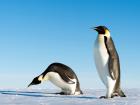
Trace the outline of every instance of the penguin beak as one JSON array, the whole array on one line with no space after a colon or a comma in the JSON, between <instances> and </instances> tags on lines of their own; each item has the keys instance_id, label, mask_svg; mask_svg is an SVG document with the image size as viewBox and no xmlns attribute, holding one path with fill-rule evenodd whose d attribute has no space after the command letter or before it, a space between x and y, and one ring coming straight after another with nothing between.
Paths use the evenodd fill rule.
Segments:
<instances>
[{"instance_id":1,"label":"penguin beak","mask_svg":"<svg viewBox=\"0 0 140 105\"><path fill-rule=\"evenodd\" d=\"M94 27L93 29L97 31L99 30L98 27Z\"/></svg>"},{"instance_id":2,"label":"penguin beak","mask_svg":"<svg viewBox=\"0 0 140 105\"><path fill-rule=\"evenodd\" d=\"M89 29L92 29L98 31L99 30L98 27L92 27Z\"/></svg>"},{"instance_id":3,"label":"penguin beak","mask_svg":"<svg viewBox=\"0 0 140 105\"><path fill-rule=\"evenodd\" d=\"M32 83L30 83L27 88L28 88L32 85L34 84Z\"/></svg>"}]
</instances>

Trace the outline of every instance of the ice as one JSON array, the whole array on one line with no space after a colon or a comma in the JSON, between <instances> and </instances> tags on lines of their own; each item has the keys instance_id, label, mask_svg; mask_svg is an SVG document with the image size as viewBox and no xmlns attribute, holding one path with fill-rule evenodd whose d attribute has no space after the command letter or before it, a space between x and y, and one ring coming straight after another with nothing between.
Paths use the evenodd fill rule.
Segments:
<instances>
[{"instance_id":1,"label":"ice","mask_svg":"<svg viewBox=\"0 0 140 105\"><path fill-rule=\"evenodd\" d=\"M32 89L0 89L0 105L140 105L140 89L127 89L124 91L127 96L128 97L117 97L110 99L99 99L100 96L105 95L105 90L99 90L89 89L83 90L84 94L82 95L72 96L74 95L64 95L54 94L60 91L58 90L50 90Z\"/></svg>"}]
</instances>

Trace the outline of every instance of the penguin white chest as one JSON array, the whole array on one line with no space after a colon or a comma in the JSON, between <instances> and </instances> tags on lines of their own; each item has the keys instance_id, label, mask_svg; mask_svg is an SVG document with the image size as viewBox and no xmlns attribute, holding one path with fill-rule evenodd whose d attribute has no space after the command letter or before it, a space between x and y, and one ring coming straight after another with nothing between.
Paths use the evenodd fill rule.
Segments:
<instances>
[{"instance_id":1,"label":"penguin white chest","mask_svg":"<svg viewBox=\"0 0 140 105\"><path fill-rule=\"evenodd\" d=\"M59 87L64 91L69 92L72 94L74 94L76 87L76 83L77 83L76 80L77 79L70 79L74 82L75 82L74 84L70 84L66 82L62 79L58 73L52 72L50 72L46 75L48 75L50 81L55 85Z\"/></svg>"},{"instance_id":2,"label":"penguin white chest","mask_svg":"<svg viewBox=\"0 0 140 105\"><path fill-rule=\"evenodd\" d=\"M109 81L108 80L109 74L108 65L109 57L104 41L104 36L100 36L99 39L98 37L95 43L94 50L94 55L96 67L99 75L102 81L105 85L107 85Z\"/></svg>"}]
</instances>

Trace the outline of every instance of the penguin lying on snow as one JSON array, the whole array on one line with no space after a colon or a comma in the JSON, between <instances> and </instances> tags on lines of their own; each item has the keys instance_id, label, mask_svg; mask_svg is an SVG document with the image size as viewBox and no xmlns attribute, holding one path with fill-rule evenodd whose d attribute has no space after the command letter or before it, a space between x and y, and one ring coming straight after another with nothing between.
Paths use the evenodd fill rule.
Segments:
<instances>
[{"instance_id":1,"label":"penguin lying on snow","mask_svg":"<svg viewBox=\"0 0 140 105\"><path fill-rule=\"evenodd\" d=\"M121 91L120 84L120 66L119 57L113 42L112 38L111 38L109 30L104 26L97 26L99 27L95 27L95 29L98 33L98 36L95 43L94 50L94 55L96 67L99 75L102 81L105 85L107 89L107 93L105 97L100 97L103 98L110 98L115 96L118 95L122 97L126 97L122 90Z\"/></svg>"},{"instance_id":2,"label":"penguin lying on snow","mask_svg":"<svg viewBox=\"0 0 140 105\"><path fill-rule=\"evenodd\" d=\"M82 94L82 92L80 88L80 84L78 79L76 75L71 68L63 64L59 63L51 63L53 64L49 65L47 69L40 75L34 78L32 82L28 85L28 87L32 85L36 85L41 83L46 80L50 80L53 84L61 88L62 90L63 91L59 93L62 95L77 95Z\"/></svg>"}]
</instances>

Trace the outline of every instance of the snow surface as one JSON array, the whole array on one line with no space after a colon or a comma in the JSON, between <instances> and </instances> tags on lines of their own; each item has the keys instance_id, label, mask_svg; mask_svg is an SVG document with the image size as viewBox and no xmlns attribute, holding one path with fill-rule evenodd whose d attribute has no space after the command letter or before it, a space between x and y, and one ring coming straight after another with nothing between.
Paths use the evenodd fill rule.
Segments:
<instances>
[{"instance_id":1,"label":"snow surface","mask_svg":"<svg viewBox=\"0 0 140 105\"><path fill-rule=\"evenodd\" d=\"M123 98L119 97L116 97L112 99L99 99L100 96L105 95L105 90L92 90L94 89L83 90L84 94L83 95L79 95L75 96L71 95L70 96L54 94L55 93L60 91L56 90L45 90L37 89L39 90L33 89L23 89L25 90L17 89L0 89L0 105L140 105L140 89L128 89L124 91L127 96L128 97Z\"/></svg>"}]
</instances>

